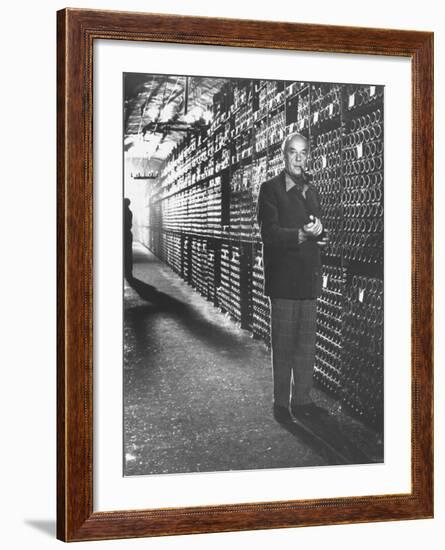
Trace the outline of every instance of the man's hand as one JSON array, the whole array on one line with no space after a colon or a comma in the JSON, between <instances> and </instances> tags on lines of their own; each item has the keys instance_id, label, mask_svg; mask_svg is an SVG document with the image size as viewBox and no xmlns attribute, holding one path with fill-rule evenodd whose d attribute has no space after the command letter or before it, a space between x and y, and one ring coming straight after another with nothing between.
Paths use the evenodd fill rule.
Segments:
<instances>
[{"instance_id":1,"label":"man's hand","mask_svg":"<svg viewBox=\"0 0 445 550\"><path fill-rule=\"evenodd\" d=\"M325 234L322 239L316 241L318 246L319 246L322 248L323 248L329 244L329 237L326 231Z\"/></svg>"},{"instance_id":2,"label":"man's hand","mask_svg":"<svg viewBox=\"0 0 445 550\"><path fill-rule=\"evenodd\" d=\"M311 222L303 226L303 230L304 234L308 237L317 237L322 233L323 229L323 227L320 220L314 216L310 216Z\"/></svg>"}]
</instances>

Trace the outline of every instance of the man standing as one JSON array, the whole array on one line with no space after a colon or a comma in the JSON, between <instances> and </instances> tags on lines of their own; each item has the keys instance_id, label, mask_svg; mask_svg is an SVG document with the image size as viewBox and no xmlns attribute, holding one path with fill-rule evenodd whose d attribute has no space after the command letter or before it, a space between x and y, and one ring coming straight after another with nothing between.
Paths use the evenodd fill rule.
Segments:
<instances>
[{"instance_id":1,"label":"man standing","mask_svg":"<svg viewBox=\"0 0 445 550\"><path fill-rule=\"evenodd\" d=\"M317 191L310 183L306 171L308 155L308 141L303 135L295 133L287 136L282 145L285 168L279 175L263 183L260 189L257 207L257 214L263 245L264 281L264 294L270 297L271 311L271 334L274 395L274 415L277 421L284 423L293 422L292 415L302 420L326 415L327 411L315 405L310 395L315 357L316 317L316 299L321 291L321 269L320 248L327 245L328 240L320 219L320 209ZM292 380L293 381L292 402L290 400Z\"/></svg>"},{"instance_id":2,"label":"man standing","mask_svg":"<svg viewBox=\"0 0 445 550\"><path fill-rule=\"evenodd\" d=\"M132 225L133 215L129 207L131 202L129 198L124 198L124 210L123 214L124 220L124 275L127 281L130 282L133 280L133 254L132 250L133 242Z\"/></svg>"}]
</instances>

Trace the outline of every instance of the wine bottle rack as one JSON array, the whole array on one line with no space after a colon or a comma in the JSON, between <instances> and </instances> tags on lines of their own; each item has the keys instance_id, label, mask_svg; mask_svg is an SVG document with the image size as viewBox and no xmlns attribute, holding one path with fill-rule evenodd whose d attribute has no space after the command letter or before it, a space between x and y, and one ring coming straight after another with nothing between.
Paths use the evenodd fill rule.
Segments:
<instances>
[{"instance_id":1,"label":"wine bottle rack","mask_svg":"<svg viewBox=\"0 0 445 550\"><path fill-rule=\"evenodd\" d=\"M270 347L270 308L268 298L263 295L264 277L261 242L256 216L256 205L261 182L280 173L284 166L281 145L285 136L296 131L306 136L310 143L309 171L319 196L324 226L330 237L329 245L323 250L322 292L317 302L317 333L314 375L317 384L366 422L381 429L383 414L383 274L384 130L383 87L370 85L349 85L275 81L227 80L220 92L214 96L213 118L208 135L187 137L171 153L158 180L147 190L147 200L150 205L145 244L187 282L241 327Z\"/></svg>"}]
</instances>

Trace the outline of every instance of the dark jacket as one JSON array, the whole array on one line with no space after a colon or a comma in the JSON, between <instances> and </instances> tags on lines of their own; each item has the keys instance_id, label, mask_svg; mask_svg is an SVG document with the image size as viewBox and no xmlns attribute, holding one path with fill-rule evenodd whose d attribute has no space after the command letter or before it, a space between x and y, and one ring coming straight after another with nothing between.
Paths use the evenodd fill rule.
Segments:
<instances>
[{"instance_id":1,"label":"dark jacket","mask_svg":"<svg viewBox=\"0 0 445 550\"><path fill-rule=\"evenodd\" d=\"M268 296L277 298L300 299L309 299L318 297L321 292L321 267L320 250L314 239L309 239L299 245L298 241L298 230L308 223L310 214L320 217L320 210L318 194L314 186L310 184L310 180L306 177L308 188L304 198L297 186L286 192L285 173L284 171L277 176L263 183L260 189L257 206L257 216L263 243L264 283L264 293Z\"/></svg>"}]
</instances>

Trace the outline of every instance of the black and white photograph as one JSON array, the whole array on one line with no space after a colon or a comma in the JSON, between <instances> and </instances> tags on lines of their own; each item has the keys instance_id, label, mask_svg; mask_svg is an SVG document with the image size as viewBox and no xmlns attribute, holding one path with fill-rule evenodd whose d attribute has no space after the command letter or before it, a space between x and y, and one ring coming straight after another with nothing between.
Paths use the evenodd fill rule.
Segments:
<instances>
[{"instance_id":1,"label":"black and white photograph","mask_svg":"<svg viewBox=\"0 0 445 550\"><path fill-rule=\"evenodd\" d=\"M445 20L441 3L429 0L411 7L385 1L256 2L187 0L76 0L73 6L58 0L3 4L3 181L8 195L2 217L4 313L2 422L2 544L5 549L59 550L63 542L103 550L274 550L368 550L440 548L445 537L444 445L445 361L445 262L442 248L445 237L445 169L443 120L445 85Z\"/></svg>"},{"instance_id":2,"label":"black and white photograph","mask_svg":"<svg viewBox=\"0 0 445 550\"><path fill-rule=\"evenodd\" d=\"M132 476L384 463L384 93L385 87L371 84L222 78L218 76L124 73L123 78L123 414L123 475Z\"/></svg>"}]
</instances>

